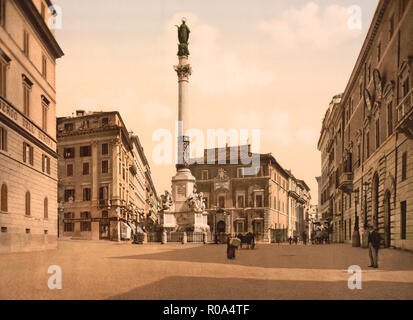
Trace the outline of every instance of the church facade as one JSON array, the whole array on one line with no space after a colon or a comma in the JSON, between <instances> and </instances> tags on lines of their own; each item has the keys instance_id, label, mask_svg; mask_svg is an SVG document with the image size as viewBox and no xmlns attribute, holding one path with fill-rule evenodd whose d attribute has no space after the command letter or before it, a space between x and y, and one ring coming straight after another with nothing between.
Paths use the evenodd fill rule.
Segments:
<instances>
[{"instance_id":1,"label":"church facade","mask_svg":"<svg viewBox=\"0 0 413 320\"><path fill-rule=\"evenodd\" d=\"M289 185L290 173L285 170L271 154L259 154L260 164L255 175L244 175L244 171L247 166L243 164L241 160L231 161L231 147L215 149L215 156L225 152L226 164L218 163L217 157L215 163L207 162L207 155L213 149L205 150L203 164L196 163L188 166L196 180L196 188L198 192L202 192L205 200L206 209L208 213L208 224L213 235L226 234L236 235L240 233L244 234L248 232L252 232L259 241L286 241L288 234L289 224L288 209Z\"/></svg>"}]
</instances>

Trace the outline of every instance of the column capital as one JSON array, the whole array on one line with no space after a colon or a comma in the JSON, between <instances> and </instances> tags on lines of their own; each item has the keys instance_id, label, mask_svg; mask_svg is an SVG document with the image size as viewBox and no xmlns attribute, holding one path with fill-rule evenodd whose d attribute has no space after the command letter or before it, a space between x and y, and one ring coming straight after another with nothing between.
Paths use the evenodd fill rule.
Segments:
<instances>
[{"instance_id":1,"label":"column capital","mask_svg":"<svg viewBox=\"0 0 413 320\"><path fill-rule=\"evenodd\" d=\"M189 76L192 75L192 68L189 63L185 65L180 65L174 66L174 69L177 73L179 80L180 81L187 81L189 80Z\"/></svg>"}]
</instances>

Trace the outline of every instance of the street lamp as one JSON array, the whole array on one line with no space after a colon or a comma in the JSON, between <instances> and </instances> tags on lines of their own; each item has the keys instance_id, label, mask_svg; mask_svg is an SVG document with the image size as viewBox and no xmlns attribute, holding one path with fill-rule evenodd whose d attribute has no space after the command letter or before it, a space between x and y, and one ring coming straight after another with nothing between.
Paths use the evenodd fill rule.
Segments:
<instances>
[{"instance_id":1,"label":"street lamp","mask_svg":"<svg viewBox=\"0 0 413 320\"><path fill-rule=\"evenodd\" d=\"M352 246L355 247L360 247L360 242L359 223L359 218L357 214L357 208L359 201L359 189L356 190L352 192L355 200L355 220L354 231L352 237Z\"/></svg>"}]
</instances>

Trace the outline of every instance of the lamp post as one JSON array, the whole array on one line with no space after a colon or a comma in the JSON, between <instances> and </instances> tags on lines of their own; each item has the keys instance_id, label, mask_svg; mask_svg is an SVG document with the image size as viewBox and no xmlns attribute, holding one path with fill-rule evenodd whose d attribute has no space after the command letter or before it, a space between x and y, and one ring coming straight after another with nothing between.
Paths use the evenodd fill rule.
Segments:
<instances>
[{"instance_id":1,"label":"lamp post","mask_svg":"<svg viewBox=\"0 0 413 320\"><path fill-rule=\"evenodd\" d=\"M371 185L367 182L365 182L363 183L364 203L364 216L363 229L362 246L363 248L367 248L368 246L368 229L367 231L368 225L368 216L367 209L368 211L367 200L367 193L369 190L369 186Z\"/></svg>"},{"instance_id":2,"label":"lamp post","mask_svg":"<svg viewBox=\"0 0 413 320\"><path fill-rule=\"evenodd\" d=\"M355 220L354 231L352 237L352 246L355 247L360 247L360 242L359 223L359 218L357 214L357 208L359 201L359 191L358 189L352 192L355 199Z\"/></svg>"}]
</instances>

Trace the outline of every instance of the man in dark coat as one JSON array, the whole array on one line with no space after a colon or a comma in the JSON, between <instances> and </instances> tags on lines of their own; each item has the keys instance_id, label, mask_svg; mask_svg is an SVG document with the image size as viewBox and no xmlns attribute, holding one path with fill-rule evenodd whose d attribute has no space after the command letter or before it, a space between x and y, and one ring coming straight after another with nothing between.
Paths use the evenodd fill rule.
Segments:
<instances>
[{"instance_id":1,"label":"man in dark coat","mask_svg":"<svg viewBox=\"0 0 413 320\"><path fill-rule=\"evenodd\" d=\"M376 268L378 268L378 253L380 245L380 236L375 228L371 227L369 227L368 243L369 249L370 264L369 267Z\"/></svg>"},{"instance_id":2,"label":"man in dark coat","mask_svg":"<svg viewBox=\"0 0 413 320\"><path fill-rule=\"evenodd\" d=\"M228 235L227 242L227 258L230 259L235 259L235 255L236 247L230 244L231 237L229 236Z\"/></svg>"}]
</instances>

